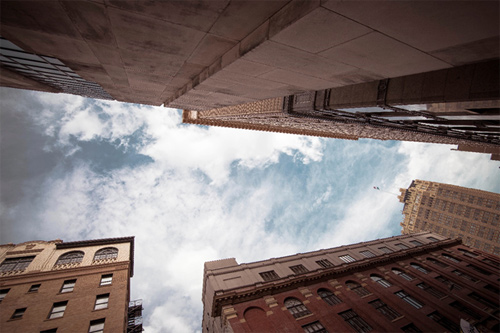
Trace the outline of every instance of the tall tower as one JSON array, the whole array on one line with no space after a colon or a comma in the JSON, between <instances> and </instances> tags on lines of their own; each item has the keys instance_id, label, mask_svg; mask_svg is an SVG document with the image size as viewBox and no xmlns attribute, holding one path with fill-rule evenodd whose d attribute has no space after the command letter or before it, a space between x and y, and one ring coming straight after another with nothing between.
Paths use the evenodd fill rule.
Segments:
<instances>
[{"instance_id":1,"label":"tall tower","mask_svg":"<svg viewBox=\"0 0 500 333\"><path fill-rule=\"evenodd\" d=\"M204 305L202 326L203 332L350 332L436 332L441 331L458 332L461 324L472 324L482 331L499 331L498 302L498 283L500 262L493 256L481 251L475 251L461 244L461 240L448 238L432 233L425 232L399 236L249 263L238 264L234 258L205 262L202 300Z\"/></svg>"},{"instance_id":2,"label":"tall tower","mask_svg":"<svg viewBox=\"0 0 500 333\"><path fill-rule=\"evenodd\" d=\"M130 279L133 275L134 245L134 237L65 242L60 240L48 241L32 241L19 244L0 245L0 331L8 332L142 332L142 323L139 308L142 309L142 301L130 301Z\"/></svg>"},{"instance_id":3,"label":"tall tower","mask_svg":"<svg viewBox=\"0 0 500 333\"><path fill-rule=\"evenodd\" d=\"M430 231L450 238L461 237L466 245L500 256L500 194L452 185L415 179L407 189L400 189L401 194L397 197L404 205L403 213L404 219L401 223L403 235L422 231Z\"/></svg>"}]
</instances>

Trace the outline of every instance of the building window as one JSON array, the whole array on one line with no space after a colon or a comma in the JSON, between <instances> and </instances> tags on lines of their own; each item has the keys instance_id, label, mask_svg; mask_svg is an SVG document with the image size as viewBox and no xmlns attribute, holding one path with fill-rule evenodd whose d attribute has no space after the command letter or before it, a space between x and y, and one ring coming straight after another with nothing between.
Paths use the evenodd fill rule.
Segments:
<instances>
[{"instance_id":1,"label":"building window","mask_svg":"<svg viewBox=\"0 0 500 333\"><path fill-rule=\"evenodd\" d=\"M423 307L423 303L420 302L409 295L405 292L401 290L401 291L395 293L395 295L396 295L411 305L417 309L419 309Z\"/></svg>"},{"instance_id":2,"label":"building window","mask_svg":"<svg viewBox=\"0 0 500 333\"><path fill-rule=\"evenodd\" d=\"M415 277L410 274L404 272L398 269L394 269L393 267L392 272L395 274L405 279L405 280L412 281Z\"/></svg>"},{"instance_id":3,"label":"building window","mask_svg":"<svg viewBox=\"0 0 500 333\"><path fill-rule=\"evenodd\" d=\"M397 246L399 248L405 250L403 249L408 249L409 247L404 244L400 243L394 245Z\"/></svg>"},{"instance_id":4,"label":"building window","mask_svg":"<svg viewBox=\"0 0 500 333\"><path fill-rule=\"evenodd\" d=\"M41 284L36 284L32 285L28 291L30 293L38 292L39 288L40 288Z\"/></svg>"},{"instance_id":5,"label":"building window","mask_svg":"<svg viewBox=\"0 0 500 333\"><path fill-rule=\"evenodd\" d=\"M463 288L459 285L442 276L437 276L435 279L448 286L449 290L455 289L459 290Z\"/></svg>"},{"instance_id":6,"label":"building window","mask_svg":"<svg viewBox=\"0 0 500 333\"><path fill-rule=\"evenodd\" d=\"M491 275L491 273L477 266L470 264L466 266L484 275L488 275L487 276Z\"/></svg>"},{"instance_id":7,"label":"building window","mask_svg":"<svg viewBox=\"0 0 500 333\"><path fill-rule=\"evenodd\" d=\"M93 260L95 261L106 260L112 260L117 258L118 254L118 249L113 247L111 247L107 248L101 249L96 252Z\"/></svg>"},{"instance_id":8,"label":"building window","mask_svg":"<svg viewBox=\"0 0 500 333\"><path fill-rule=\"evenodd\" d=\"M289 312L292 314L294 318L298 318L302 317L311 313L303 303L299 300L295 298L287 298L284 303Z\"/></svg>"},{"instance_id":9,"label":"building window","mask_svg":"<svg viewBox=\"0 0 500 333\"><path fill-rule=\"evenodd\" d=\"M33 260L36 256L31 256L27 257L7 258L1 263L0 267L0 273L5 272L21 272L25 270Z\"/></svg>"},{"instance_id":10,"label":"building window","mask_svg":"<svg viewBox=\"0 0 500 333\"><path fill-rule=\"evenodd\" d=\"M412 323L409 324L401 328L402 331L406 333L422 333L422 331Z\"/></svg>"},{"instance_id":11,"label":"building window","mask_svg":"<svg viewBox=\"0 0 500 333\"><path fill-rule=\"evenodd\" d=\"M355 259L349 255L342 255L344 256L339 256L339 258L343 261L347 263L354 262L357 260Z\"/></svg>"},{"instance_id":12,"label":"building window","mask_svg":"<svg viewBox=\"0 0 500 333\"><path fill-rule=\"evenodd\" d=\"M348 310L340 313L339 314L355 331L359 333L368 332L372 330L372 328L365 320L360 317L352 310Z\"/></svg>"},{"instance_id":13,"label":"building window","mask_svg":"<svg viewBox=\"0 0 500 333\"><path fill-rule=\"evenodd\" d=\"M1 303L8 293L10 289L4 289L0 290L0 303Z\"/></svg>"},{"instance_id":14,"label":"building window","mask_svg":"<svg viewBox=\"0 0 500 333\"><path fill-rule=\"evenodd\" d=\"M22 318L27 308L19 308L21 309L16 309L10 319L18 319Z\"/></svg>"},{"instance_id":15,"label":"building window","mask_svg":"<svg viewBox=\"0 0 500 333\"><path fill-rule=\"evenodd\" d=\"M103 333L104 331L105 318L102 319L94 320L90 322L89 333Z\"/></svg>"},{"instance_id":16,"label":"building window","mask_svg":"<svg viewBox=\"0 0 500 333\"><path fill-rule=\"evenodd\" d=\"M377 311L381 313L391 321L401 316L398 312L393 309L379 299L369 302L370 305L374 307Z\"/></svg>"},{"instance_id":17,"label":"building window","mask_svg":"<svg viewBox=\"0 0 500 333\"><path fill-rule=\"evenodd\" d=\"M328 332L319 321L315 321L315 322L302 326L303 329L305 333L328 333Z\"/></svg>"},{"instance_id":18,"label":"building window","mask_svg":"<svg viewBox=\"0 0 500 333\"><path fill-rule=\"evenodd\" d=\"M486 263L494 266L498 268L500 268L500 263L497 262L488 258L485 258L481 260Z\"/></svg>"},{"instance_id":19,"label":"building window","mask_svg":"<svg viewBox=\"0 0 500 333\"><path fill-rule=\"evenodd\" d=\"M498 303L494 303L491 301L476 293L477 292L473 292L467 296L469 296L471 298L482 304L490 309L498 309Z\"/></svg>"},{"instance_id":20,"label":"building window","mask_svg":"<svg viewBox=\"0 0 500 333\"><path fill-rule=\"evenodd\" d=\"M479 281L475 278L463 272L458 270L455 270L451 272L461 277L464 279L474 282L475 282Z\"/></svg>"},{"instance_id":21,"label":"building window","mask_svg":"<svg viewBox=\"0 0 500 333\"><path fill-rule=\"evenodd\" d=\"M279 279L279 277L274 270L270 270L272 271L268 271L259 273L263 279L265 281L269 281L277 279Z\"/></svg>"},{"instance_id":22,"label":"building window","mask_svg":"<svg viewBox=\"0 0 500 333\"><path fill-rule=\"evenodd\" d=\"M375 257L375 254L368 250L364 250L366 251L361 251L360 254L361 254L365 257L369 258L371 257Z\"/></svg>"},{"instance_id":23,"label":"building window","mask_svg":"<svg viewBox=\"0 0 500 333\"><path fill-rule=\"evenodd\" d=\"M333 265L330 261L326 259L324 259L320 260L316 261L316 262L320 267L324 268L333 267Z\"/></svg>"},{"instance_id":24,"label":"building window","mask_svg":"<svg viewBox=\"0 0 500 333\"><path fill-rule=\"evenodd\" d=\"M451 332L459 332L460 328L455 322L442 315L437 311L433 312L427 316L432 319Z\"/></svg>"},{"instance_id":25,"label":"building window","mask_svg":"<svg viewBox=\"0 0 500 333\"><path fill-rule=\"evenodd\" d=\"M427 270L420 265L415 263L411 263L410 266L419 271L425 274L428 274L430 271Z\"/></svg>"},{"instance_id":26,"label":"building window","mask_svg":"<svg viewBox=\"0 0 500 333\"><path fill-rule=\"evenodd\" d=\"M378 249L385 253L391 253L393 252L390 248L386 247L381 247Z\"/></svg>"},{"instance_id":27,"label":"building window","mask_svg":"<svg viewBox=\"0 0 500 333\"><path fill-rule=\"evenodd\" d=\"M442 256L448 260L452 261L453 262L458 263L462 261L450 255L443 253Z\"/></svg>"},{"instance_id":28,"label":"building window","mask_svg":"<svg viewBox=\"0 0 500 333\"><path fill-rule=\"evenodd\" d=\"M432 237L427 237L428 240L432 242L435 242L440 241L436 238L431 236Z\"/></svg>"},{"instance_id":29,"label":"building window","mask_svg":"<svg viewBox=\"0 0 500 333\"><path fill-rule=\"evenodd\" d=\"M290 266L290 269L296 274L307 273L308 271L304 266L300 264L301 265Z\"/></svg>"},{"instance_id":30,"label":"building window","mask_svg":"<svg viewBox=\"0 0 500 333\"><path fill-rule=\"evenodd\" d=\"M71 279L73 280L65 280L60 291L60 293L64 293L71 292L73 291L76 283L76 279Z\"/></svg>"},{"instance_id":31,"label":"building window","mask_svg":"<svg viewBox=\"0 0 500 333\"><path fill-rule=\"evenodd\" d=\"M361 297L366 296L371 294L370 292L358 283L353 281L347 281L346 284L350 290L355 292L357 295Z\"/></svg>"},{"instance_id":32,"label":"building window","mask_svg":"<svg viewBox=\"0 0 500 333\"><path fill-rule=\"evenodd\" d=\"M55 265L57 266L59 265L76 264L80 264L82 261L84 256L84 252L80 251L72 251L74 252L69 252L61 255L58 259Z\"/></svg>"},{"instance_id":33,"label":"building window","mask_svg":"<svg viewBox=\"0 0 500 333\"><path fill-rule=\"evenodd\" d=\"M40 331L40 333L57 333L57 328L52 328L54 329L51 329Z\"/></svg>"},{"instance_id":34,"label":"building window","mask_svg":"<svg viewBox=\"0 0 500 333\"><path fill-rule=\"evenodd\" d=\"M109 297L109 293L107 294L97 295L96 298L94 309L95 310L105 309L108 308Z\"/></svg>"},{"instance_id":35,"label":"building window","mask_svg":"<svg viewBox=\"0 0 500 333\"><path fill-rule=\"evenodd\" d=\"M464 249L459 248L458 251L462 252L463 255L473 258L477 257L478 255L475 254L471 252Z\"/></svg>"},{"instance_id":36,"label":"building window","mask_svg":"<svg viewBox=\"0 0 500 333\"><path fill-rule=\"evenodd\" d=\"M427 260L428 261L434 264L435 265L439 266L443 268L445 268L449 266L449 265L446 264L442 262L432 258L426 258Z\"/></svg>"},{"instance_id":37,"label":"building window","mask_svg":"<svg viewBox=\"0 0 500 333\"><path fill-rule=\"evenodd\" d=\"M391 283L381 277L374 274L373 273L370 277L373 281L378 283L384 287L386 288L392 286Z\"/></svg>"},{"instance_id":38,"label":"building window","mask_svg":"<svg viewBox=\"0 0 500 333\"><path fill-rule=\"evenodd\" d=\"M490 284L486 284L488 285L484 286L485 289L496 294L496 295L500 294L500 292L499 288L494 286Z\"/></svg>"},{"instance_id":39,"label":"building window","mask_svg":"<svg viewBox=\"0 0 500 333\"><path fill-rule=\"evenodd\" d=\"M113 274L105 274L101 276L100 285L101 286L110 285L112 284Z\"/></svg>"},{"instance_id":40,"label":"building window","mask_svg":"<svg viewBox=\"0 0 500 333\"><path fill-rule=\"evenodd\" d=\"M48 318L51 319L53 319L63 317L65 310L67 306L68 301L62 301L64 302L60 302L54 303L51 311Z\"/></svg>"},{"instance_id":41,"label":"building window","mask_svg":"<svg viewBox=\"0 0 500 333\"><path fill-rule=\"evenodd\" d=\"M453 301L455 302L450 303L450 306L468 315L477 320L479 320L481 317L482 316L470 308L466 306L458 301Z\"/></svg>"},{"instance_id":42,"label":"building window","mask_svg":"<svg viewBox=\"0 0 500 333\"><path fill-rule=\"evenodd\" d=\"M342 303L342 300L335 295L330 291L326 289L320 289L319 291L318 289L318 294L324 301L330 305L334 305Z\"/></svg>"},{"instance_id":43,"label":"building window","mask_svg":"<svg viewBox=\"0 0 500 333\"><path fill-rule=\"evenodd\" d=\"M423 244L417 240L411 240L410 243L416 246L422 246Z\"/></svg>"},{"instance_id":44,"label":"building window","mask_svg":"<svg viewBox=\"0 0 500 333\"><path fill-rule=\"evenodd\" d=\"M439 299L440 299L446 296L444 293L436 289L431 286L427 285L427 284L423 282L418 284L417 285L417 286L430 294L435 297Z\"/></svg>"}]
</instances>

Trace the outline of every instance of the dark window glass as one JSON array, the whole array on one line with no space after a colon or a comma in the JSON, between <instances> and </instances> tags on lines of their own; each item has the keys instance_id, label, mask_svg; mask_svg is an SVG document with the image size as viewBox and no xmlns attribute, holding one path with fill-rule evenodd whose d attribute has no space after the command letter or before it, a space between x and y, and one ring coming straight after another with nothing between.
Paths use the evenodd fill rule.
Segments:
<instances>
[{"instance_id":1,"label":"dark window glass","mask_svg":"<svg viewBox=\"0 0 500 333\"><path fill-rule=\"evenodd\" d=\"M377 311L381 313L391 321L401 316L398 312L393 309L379 299L369 302L370 305L374 307Z\"/></svg>"},{"instance_id":2,"label":"dark window glass","mask_svg":"<svg viewBox=\"0 0 500 333\"><path fill-rule=\"evenodd\" d=\"M89 333L103 333L104 331L105 318L102 319L94 320L90 322Z\"/></svg>"},{"instance_id":3,"label":"dark window glass","mask_svg":"<svg viewBox=\"0 0 500 333\"><path fill-rule=\"evenodd\" d=\"M448 318L443 316L437 311L436 311L432 313L427 316L432 319L451 332L459 332L460 328L459 325Z\"/></svg>"},{"instance_id":4,"label":"dark window glass","mask_svg":"<svg viewBox=\"0 0 500 333\"><path fill-rule=\"evenodd\" d=\"M386 288L391 286L390 282L376 275L372 275L370 276L372 280L380 284Z\"/></svg>"},{"instance_id":5,"label":"dark window glass","mask_svg":"<svg viewBox=\"0 0 500 333\"><path fill-rule=\"evenodd\" d=\"M330 291L326 289L320 289L319 291L318 289L318 294L324 301L330 305L334 305L342 303L342 300L335 295Z\"/></svg>"},{"instance_id":6,"label":"dark window glass","mask_svg":"<svg viewBox=\"0 0 500 333\"><path fill-rule=\"evenodd\" d=\"M442 256L448 260L452 261L453 262L458 263L462 261L450 255L443 253Z\"/></svg>"},{"instance_id":7,"label":"dark window glass","mask_svg":"<svg viewBox=\"0 0 500 333\"><path fill-rule=\"evenodd\" d=\"M488 276L492 274L490 272L475 265L470 264L466 266L484 275L487 275Z\"/></svg>"},{"instance_id":8,"label":"dark window glass","mask_svg":"<svg viewBox=\"0 0 500 333\"><path fill-rule=\"evenodd\" d=\"M272 271L268 271L259 273L263 279L265 281L269 281L274 280L279 278L279 277L275 272L273 269Z\"/></svg>"},{"instance_id":9,"label":"dark window glass","mask_svg":"<svg viewBox=\"0 0 500 333\"><path fill-rule=\"evenodd\" d=\"M464 279L474 282L478 281L477 279L463 272L458 270L455 270L451 272L463 278Z\"/></svg>"},{"instance_id":10,"label":"dark window glass","mask_svg":"<svg viewBox=\"0 0 500 333\"><path fill-rule=\"evenodd\" d=\"M1 289L0 292L0 303L1 303L8 293L10 289Z\"/></svg>"},{"instance_id":11,"label":"dark window glass","mask_svg":"<svg viewBox=\"0 0 500 333\"><path fill-rule=\"evenodd\" d=\"M285 306L288 310L294 317L295 318L299 318L304 316L310 314L310 312L304 304L299 300L295 298L289 298L284 301Z\"/></svg>"},{"instance_id":12,"label":"dark window glass","mask_svg":"<svg viewBox=\"0 0 500 333\"><path fill-rule=\"evenodd\" d=\"M398 248L403 249L408 249L408 246L404 245L406 244L399 243L397 244L395 244Z\"/></svg>"},{"instance_id":13,"label":"dark window glass","mask_svg":"<svg viewBox=\"0 0 500 333\"><path fill-rule=\"evenodd\" d=\"M451 306L468 315L477 320L478 320L482 317L479 314L470 308L458 301L453 301L455 302L450 303L450 307Z\"/></svg>"},{"instance_id":14,"label":"dark window glass","mask_svg":"<svg viewBox=\"0 0 500 333\"><path fill-rule=\"evenodd\" d=\"M64 302L60 302L54 303L51 311L48 318L51 319L53 319L63 317L68 302L66 301L62 301Z\"/></svg>"},{"instance_id":15,"label":"dark window glass","mask_svg":"<svg viewBox=\"0 0 500 333\"><path fill-rule=\"evenodd\" d=\"M361 254L365 257L369 258L371 257L375 257L375 254L368 250L364 250L366 251L361 251L360 254Z\"/></svg>"},{"instance_id":16,"label":"dark window glass","mask_svg":"<svg viewBox=\"0 0 500 333\"><path fill-rule=\"evenodd\" d=\"M393 252L390 248L386 247L382 247L378 249L385 253L391 253Z\"/></svg>"},{"instance_id":17,"label":"dark window glass","mask_svg":"<svg viewBox=\"0 0 500 333\"><path fill-rule=\"evenodd\" d=\"M74 289L76 283L76 279L71 279L73 280L65 280L62 287L61 288L60 293L72 292Z\"/></svg>"},{"instance_id":18,"label":"dark window glass","mask_svg":"<svg viewBox=\"0 0 500 333\"><path fill-rule=\"evenodd\" d=\"M494 303L494 302L487 299L480 295L475 292L473 292L467 296L477 301L482 304L491 309L498 309L498 303Z\"/></svg>"},{"instance_id":19,"label":"dark window glass","mask_svg":"<svg viewBox=\"0 0 500 333\"><path fill-rule=\"evenodd\" d=\"M19 308L21 309L16 309L11 317L11 319L18 319L22 318L26 310L26 308Z\"/></svg>"},{"instance_id":20,"label":"dark window glass","mask_svg":"<svg viewBox=\"0 0 500 333\"><path fill-rule=\"evenodd\" d=\"M324 268L330 267L334 266L333 265L330 261L326 259L321 259L323 260L319 260L315 262L320 266Z\"/></svg>"},{"instance_id":21,"label":"dark window glass","mask_svg":"<svg viewBox=\"0 0 500 333\"><path fill-rule=\"evenodd\" d=\"M290 266L290 268L295 274L306 273L309 271L302 265L296 265L294 266Z\"/></svg>"},{"instance_id":22,"label":"dark window glass","mask_svg":"<svg viewBox=\"0 0 500 333\"><path fill-rule=\"evenodd\" d=\"M449 265L446 264L442 262L432 258L427 258L427 262L428 261L434 264L435 265L445 268L449 266Z\"/></svg>"},{"instance_id":23,"label":"dark window glass","mask_svg":"<svg viewBox=\"0 0 500 333\"><path fill-rule=\"evenodd\" d=\"M96 298L94 309L95 310L105 309L108 308L109 298L109 293L107 294L97 295Z\"/></svg>"},{"instance_id":24,"label":"dark window glass","mask_svg":"<svg viewBox=\"0 0 500 333\"><path fill-rule=\"evenodd\" d=\"M408 333L422 333L422 331L412 323L409 324L401 328L402 331Z\"/></svg>"},{"instance_id":25,"label":"dark window glass","mask_svg":"<svg viewBox=\"0 0 500 333\"><path fill-rule=\"evenodd\" d=\"M315 321L315 322L302 326L303 329L305 333L328 333L327 331L319 321Z\"/></svg>"},{"instance_id":26,"label":"dark window glass","mask_svg":"<svg viewBox=\"0 0 500 333\"><path fill-rule=\"evenodd\" d=\"M29 292L38 292L39 288L40 288L41 284L36 284L32 285L28 291Z\"/></svg>"},{"instance_id":27,"label":"dark window glass","mask_svg":"<svg viewBox=\"0 0 500 333\"><path fill-rule=\"evenodd\" d=\"M410 281L414 279L415 277L410 274L409 274L397 269L392 269L392 272L397 275L405 279L406 280Z\"/></svg>"},{"instance_id":28,"label":"dark window glass","mask_svg":"<svg viewBox=\"0 0 500 333\"><path fill-rule=\"evenodd\" d=\"M370 292L358 283L357 283L353 281L347 281L346 284L350 290L354 291L358 296L359 296L361 297L372 294Z\"/></svg>"},{"instance_id":29,"label":"dark window glass","mask_svg":"<svg viewBox=\"0 0 500 333\"><path fill-rule=\"evenodd\" d=\"M430 294L435 297L440 299L446 296L446 294L435 288L426 284L427 283L422 282L422 283L417 284L417 286Z\"/></svg>"},{"instance_id":30,"label":"dark window glass","mask_svg":"<svg viewBox=\"0 0 500 333\"><path fill-rule=\"evenodd\" d=\"M372 328L365 320L360 317L352 310L348 310L338 314L358 333L368 332L372 330Z\"/></svg>"},{"instance_id":31,"label":"dark window glass","mask_svg":"<svg viewBox=\"0 0 500 333\"><path fill-rule=\"evenodd\" d=\"M403 291L399 291L394 294L401 298L408 303L417 309L419 309L423 307L423 303L420 302L409 295L405 292Z\"/></svg>"},{"instance_id":32,"label":"dark window glass","mask_svg":"<svg viewBox=\"0 0 500 333\"><path fill-rule=\"evenodd\" d=\"M410 243L416 246L419 246L424 245L422 243L417 240L411 240Z\"/></svg>"},{"instance_id":33,"label":"dark window glass","mask_svg":"<svg viewBox=\"0 0 500 333\"><path fill-rule=\"evenodd\" d=\"M412 267L417 270L425 274L428 274L429 272L428 270L424 268L420 265L415 263L411 263L411 267Z\"/></svg>"},{"instance_id":34,"label":"dark window glass","mask_svg":"<svg viewBox=\"0 0 500 333\"><path fill-rule=\"evenodd\" d=\"M453 282L448 279L441 276L439 276L435 278L435 279L447 285L449 290L453 290L454 289L459 290L463 288L459 285Z\"/></svg>"},{"instance_id":35,"label":"dark window glass","mask_svg":"<svg viewBox=\"0 0 500 333\"><path fill-rule=\"evenodd\" d=\"M106 248L99 250L95 253L94 260L94 261L105 260L111 260L117 258L118 254L118 249L117 249L113 247L109 247L111 248Z\"/></svg>"},{"instance_id":36,"label":"dark window glass","mask_svg":"<svg viewBox=\"0 0 500 333\"><path fill-rule=\"evenodd\" d=\"M54 329L51 329L40 331L40 333L57 333L57 328L52 328Z\"/></svg>"},{"instance_id":37,"label":"dark window glass","mask_svg":"<svg viewBox=\"0 0 500 333\"><path fill-rule=\"evenodd\" d=\"M436 242L439 240L437 238L433 237L428 237L426 238L432 242Z\"/></svg>"},{"instance_id":38,"label":"dark window glass","mask_svg":"<svg viewBox=\"0 0 500 333\"><path fill-rule=\"evenodd\" d=\"M33 260L36 256L31 256L27 257L7 258L1 263L0 267L0 272L9 272L24 271L29 265Z\"/></svg>"},{"instance_id":39,"label":"dark window glass","mask_svg":"<svg viewBox=\"0 0 500 333\"><path fill-rule=\"evenodd\" d=\"M56 265L74 264L78 264L82 262L84 256L84 252L80 251L72 251L74 252L69 252L61 255L58 259L56 263Z\"/></svg>"},{"instance_id":40,"label":"dark window glass","mask_svg":"<svg viewBox=\"0 0 500 333\"><path fill-rule=\"evenodd\" d=\"M110 285L112 284L113 274L105 274L101 276L100 285L101 286Z\"/></svg>"}]
</instances>

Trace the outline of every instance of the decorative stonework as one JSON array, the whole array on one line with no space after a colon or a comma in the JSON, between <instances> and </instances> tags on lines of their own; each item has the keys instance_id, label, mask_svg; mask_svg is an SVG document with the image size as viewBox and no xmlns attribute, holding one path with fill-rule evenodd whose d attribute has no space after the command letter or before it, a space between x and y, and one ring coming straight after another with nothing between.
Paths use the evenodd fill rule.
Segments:
<instances>
[{"instance_id":1,"label":"decorative stonework","mask_svg":"<svg viewBox=\"0 0 500 333\"><path fill-rule=\"evenodd\" d=\"M93 260L91 265L97 265L111 263L118 261L117 260L116 256L115 258L109 258L97 260Z\"/></svg>"},{"instance_id":2,"label":"decorative stonework","mask_svg":"<svg viewBox=\"0 0 500 333\"><path fill-rule=\"evenodd\" d=\"M60 270L64 269L75 268L80 266L80 263L69 263L67 264L58 264L53 266L52 270Z\"/></svg>"}]
</instances>

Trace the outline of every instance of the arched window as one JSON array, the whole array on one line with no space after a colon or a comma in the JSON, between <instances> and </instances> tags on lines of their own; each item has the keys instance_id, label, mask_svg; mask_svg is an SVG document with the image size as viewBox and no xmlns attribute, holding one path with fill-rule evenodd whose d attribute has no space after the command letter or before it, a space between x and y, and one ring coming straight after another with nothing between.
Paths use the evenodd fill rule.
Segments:
<instances>
[{"instance_id":1,"label":"arched window","mask_svg":"<svg viewBox=\"0 0 500 333\"><path fill-rule=\"evenodd\" d=\"M265 332L269 327L270 323L265 311L259 307L251 307L246 309L244 313L244 317L247 323L250 327L251 331L258 332Z\"/></svg>"},{"instance_id":2,"label":"arched window","mask_svg":"<svg viewBox=\"0 0 500 333\"><path fill-rule=\"evenodd\" d=\"M374 274L373 273L370 277L373 281L378 283L386 288L391 286L391 283L390 283L386 280L379 276Z\"/></svg>"},{"instance_id":3,"label":"arched window","mask_svg":"<svg viewBox=\"0 0 500 333\"><path fill-rule=\"evenodd\" d=\"M82 262L84 256L84 252L80 251L72 251L74 252L69 252L61 255L58 259L56 263L56 265L74 264L78 264Z\"/></svg>"},{"instance_id":4,"label":"arched window","mask_svg":"<svg viewBox=\"0 0 500 333\"><path fill-rule=\"evenodd\" d=\"M318 295L327 303L330 305L334 305L342 303L342 300L335 295L329 290L325 289L319 289L318 291Z\"/></svg>"},{"instance_id":5,"label":"arched window","mask_svg":"<svg viewBox=\"0 0 500 333\"><path fill-rule=\"evenodd\" d=\"M426 260L436 265L444 268L450 266L446 264L433 258L426 258Z\"/></svg>"},{"instance_id":6,"label":"arched window","mask_svg":"<svg viewBox=\"0 0 500 333\"><path fill-rule=\"evenodd\" d=\"M409 265L415 269L425 274L429 274L427 273L431 272L420 265L416 263L412 263Z\"/></svg>"},{"instance_id":7,"label":"arched window","mask_svg":"<svg viewBox=\"0 0 500 333\"><path fill-rule=\"evenodd\" d=\"M393 268L392 271L395 274L409 281L413 280L415 277L410 274L408 274L398 269Z\"/></svg>"},{"instance_id":8,"label":"arched window","mask_svg":"<svg viewBox=\"0 0 500 333\"><path fill-rule=\"evenodd\" d=\"M94 260L94 261L110 259L114 259L117 258L118 254L118 249L113 247L107 247L109 248L104 248L99 250L95 253Z\"/></svg>"},{"instance_id":9,"label":"arched window","mask_svg":"<svg viewBox=\"0 0 500 333\"><path fill-rule=\"evenodd\" d=\"M442 256L448 260L452 261L453 262L458 263L462 261L452 256L445 253L443 253Z\"/></svg>"},{"instance_id":10,"label":"arched window","mask_svg":"<svg viewBox=\"0 0 500 333\"><path fill-rule=\"evenodd\" d=\"M463 255L473 258L477 257L479 255L476 255L476 254L464 249L459 248L458 251L462 252Z\"/></svg>"},{"instance_id":11,"label":"arched window","mask_svg":"<svg viewBox=\"0 0 500 333\"><path fill-rule=\"evenodd\" d=\"M372 294L366 289L358 283L353 281L347 281L346 284L350 290L354 291L355 293L361 297L364 296Z\"/></svg>"},{"instance_id":12,"label":"arched window","mask_svg":"<svg viewBox=\"0 0 500 333\"><path fill-rule=\"evenodd\" d=\"M287 298L284 303L289 312L295 317L293 318L299 318L308 314L310 314L310 312L304 304L299 300L295 298Z\"/></svg>"}]
</instances>

